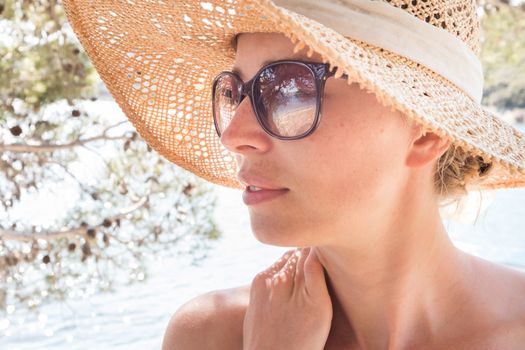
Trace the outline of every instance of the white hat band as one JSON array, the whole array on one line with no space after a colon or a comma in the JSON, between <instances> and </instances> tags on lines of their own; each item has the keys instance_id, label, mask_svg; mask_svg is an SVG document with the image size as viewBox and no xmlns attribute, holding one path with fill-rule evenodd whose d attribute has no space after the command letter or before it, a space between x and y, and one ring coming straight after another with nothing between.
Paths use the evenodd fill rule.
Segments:
<instances>
[{"instance_id":1,"label":"white hat band","mask_svg":"<svg viewBox=\"0 0 525 350\"><path fill-rule=\"evenodd\" d=\"M481 62L469 47L461 40L449 32L426 22L401 9L379 0L273 0L276 5L312 19L338 32L344 36L354 38L385 49L410 59L427 67L449 80L473 98L479 104L482 98L484 77Z\"/></svg>"}]
</instances>

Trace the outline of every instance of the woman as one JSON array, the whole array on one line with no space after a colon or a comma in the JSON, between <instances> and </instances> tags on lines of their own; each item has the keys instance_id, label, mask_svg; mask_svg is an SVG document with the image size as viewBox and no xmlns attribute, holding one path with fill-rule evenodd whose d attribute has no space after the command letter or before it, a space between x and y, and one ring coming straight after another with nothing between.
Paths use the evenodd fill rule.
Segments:
<instances>
[{"instance_id":1,"label":"woman","mask_svg":"<svg viewBox=\"0 0 525 350\"><path fill-rule=\"evenodd\" d=\"M332 1L322 12L331 14L330 21L310 8L327 4L304 1L272 2L262 1L243 7L232 1L218 4L187 2L187 14L173 9L187 23L185 39L192 42L183 46L199 57L185 68L179 68L181 86L176 86L198 111L198 88L186 88L197 75L194 64L205 70L222 56L209 57L211 48L198 44L199 20L211 8L217 14L237 15L235 56L231 72L215 72L212 83L212 113L198 116L212 118L221 144L228 150L236 164L235 177L246 188L243 195L254 235L265 244L302 247L288 251L281 259L255 277L250 285L207 293L184 304L172 318L165 334L163 349L522 349L525 345L525 274L464 253L452 245L440 217L439 208L446 200L459 198L469 188L499 188L525 185L525 144L521 135L482 111L475 69L439 66L448 56L426 58L418 48L422 44L392 47L446 75L447 81L382 49L390 44L386 32L369 27L365 33L347 27L348 16L361 16L351 6L377 6L375 16L362 19L380 25L393 25L379 19L385 9L403 20L403 26L429 32L432 38L423 38L429 46L436 40L453 40L433 30L441 24L405 16L407 5L350 1L347 9ZM122 88L126 81L113 78L121 70L154 76L158 98L176 93L162 90L163 83L175 80L156 68L165 59L163 50L156 48L159 60L152 65L117 60L111 73L96 53L96 49L111 56L111 50L87 42L86 25L81 30L82 2L64 2L76 31L117 100L150 144L175 162L214 182L228 184L218 173L211 176L196 154L190 166L182 150L192 143L188 140L178 150L159 129L199 136L178 118L161 118L162 107L154 102L150 109L136 107L133 87ZM383 43L373 48L364 42L345 41L329 28L332 24L340 33L349 30L359 38ZM473 63L472 56L463 56L457 45L449 54L451 62ZM125 47L126 57L153 60L157 57ZM352 58L328 50L349 44L355 45ZM467 22L476 12L472 3L455 20ZM116 18L145 10L132 8L112 10ZM474 52L476 47L465 33L474 32L467 27L458 35ZM104 31L118 32L119 26L103 18ZM273 20L262 29L246 18L268 20ZM317 18L314 22L295 17L287 10ZM229 16L216 21L216 35ZM381 63L361 67L372 57ZM324 64L328 61L338 68L335 74ZM391 89L396 84L407 84L408 89ZM478 115L479 126L466 111ZM162 11L150 4L151 13ZM412 103L421 107L417 110L407 107ZM463 72L473 79L461 80ZM330 41L318 31L330 34ZM489 141L480 139L480 130Z\"/></svg>"},{"instance_id":2,"label":"woman","mask_svg":"<svg viewBox=\"0 0 525 350\"><path fill-rule=\"evenodd\" d=\"M224 349L462 349L519 349L525 345L525 275L460 251L451 243L440 218L434 180L436 162L451 143L403 119L398 112L392 112L379 104L374 96L342 80L328 79L324 91L323 120L316 131L308 137L293 143L274 139L261 128L247 99L239 105L233 118L221 136L221 142L236 155L240 177L269 188L288 188L283 193L248 206L253 233L263 243L280 246L312 247L309 252L301 249L299 258L290 250L281 260L253 280L250 300L246 297L249 287L211 293L193 300L181 308L172 319L165 338L165 349L209 349L211 339L198 336L199 332L214 334L212 341ZM265 62L291 58L320 63L320 57L293 54L293 44L282 34L250 33L239 35L235 66L244 82L250 80ZM240 330L245 312L244 345Z\"/></svg>"}]
</instances>

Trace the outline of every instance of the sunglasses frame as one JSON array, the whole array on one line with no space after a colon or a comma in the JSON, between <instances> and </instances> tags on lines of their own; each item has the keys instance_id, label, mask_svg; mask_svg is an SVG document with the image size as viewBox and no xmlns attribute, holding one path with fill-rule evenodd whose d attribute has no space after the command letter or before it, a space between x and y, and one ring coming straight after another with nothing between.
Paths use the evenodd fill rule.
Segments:
<instances>
[{"instance_id":1,"label":"sunglasses frame","mask_svg":"<svg viewBox=\"0 0 525 350\"><path fill-rule=\"evenodd\" d=\"M334 76L336 70L330 71L328 63L312 62L297 60L278 60L270 63L260 68L258 72L248 82L244 82L237 74L231 71L222 71L215 77L212 83L212 111L215 128L219 137L221 136L214 107L216 86L220 78L227 74L231 75L241 83L240 100L237 106L242 102L245 96L249 96L252 103L252 108L256 116L257 121L266 133L275 138L282 140L297 140L308 136L316 130L320 122L321 116L320 112L322 104L325 83L328 78ZM284 63L290 63L300 65L305 67L315 76L316 92L316 110L313 125L309 130L300 135L294 136L285 136L277 135L267 128L260 115L254 99L255 83L259 78L262 72L267 68ZM348 75L344 74L340 78L348 79Z\"/></svg>"}]
</instances>

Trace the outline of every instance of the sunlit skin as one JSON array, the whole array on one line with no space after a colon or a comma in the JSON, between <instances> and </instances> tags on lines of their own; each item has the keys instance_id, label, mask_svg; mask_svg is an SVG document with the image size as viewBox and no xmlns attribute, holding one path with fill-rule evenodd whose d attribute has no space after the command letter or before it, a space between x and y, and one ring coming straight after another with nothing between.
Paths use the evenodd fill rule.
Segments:
<instances>
[{"instance_id":1,"label":"sunlit skin","mask_svg":"<svg viewBox=\"0 0 525 350\"><path fill-rule=\"evenodd\" d=\"M451 341L490 327L505 309L480 306L494 302L486 288L497 294L503 292L491 285L492 280L513 277L523 292L523 275L516 276L511 272L497 275L502 269L470 256L455 248L448 236L439 215L437 199L433 189L433 174L435 162L446 150L450 142L405 121L399 113L380 105L375 96L342 79L329 78L326 83L322 111L322 120L318 129L309 137L294 141L278 140L265 133L257 122L248 97L240 104L231 123L221 136L221 143L235 154L239 169L269 179L274 186L288 188L290 192L271 201L249 206L251 226L255 237L263 243L279 246L300 247L312 246L326 270L333 294L334 314L330 342L368 349L405 348L435 342L437 337ZM239 35L235 65L244 81L250 80L266 60L297 58L321 63L319 54L308 58L304 51L294 54L293 45L284 35L275 33L251 33ZM507 294L507 303L516 302L520 293ZM521 310L514 317L525 315L521 300ZM499 305L506 309L510 304Z\"/></svg>"},{"instance_id":2,"label":"sunlit skin","mask_svg":"<svg viewBox=\"0 0 525 350\"><path fill-rule=\"evenodd\" d=\"M431 151L421 154L427 147L420 147L411 154L406 154L411 142L420 135L417 130L410 130L399 115L380 105L373 94L368 94L355 84L349 86L345 80L330 78L326 82L320 126L311 136L297 141L283 141L272 138L263 131L257 122L248 98L239 106L234 119L221 137L222 144L235 154L240 170L267 178L276 186L291 189L286 197L249 208L253 232L261 242L282 246L303 246L318 245L344 247L358 252L386 237L394 238L399 235L389 235L387 231L406 231L403 225L418 225L414 220L398 220L409 214L414 217L421 211L421 203L426 210L433 200L431 192L431 166L418 166L422 163L428 163L445 151L447 144L429 136ZM241 34L239 40L235 66L242 72L244 82L253 77L265 59L300 58L320 62L320 56L308 58L304 53L293 56L292 46L286 37L278 34ZM427 210L417 220L427 228L443 231L437 211ZM419 231L417 226L411 230Z\"/></svg>"},{"instance_id":3,"label":"sunlit skin","mask_svg":"<svg viewBox=\"0 0 525 350\"><path fill-rule=\"evenodd\" d=\"M439 214L437 198L433 188L433 175L436 162L451 143L405 119L401 113L381 105L374 95L345 80L331 77L326 82L322 110L322 120L317 130L306 138L293 141L278 140L265 133L258 123L248 97L239 105L231 123L221 135L221 143L235 155L239 171L265 178L275 187L289 188L287 193L269 201L248 206L252 231L256 238L265 244L287 247L307 247L318 259L300 259L285 265L287 259L282 259L258 275L281 276L280 270L293 271L310 270L310 274L297 272L294 277L274 279L276 291L256 277L250 285L208 293L189 302L174 315L166 332L164 349L301 349L525 349L525 278L523 273L464 253L456 248L449 238ZM280 33L246 33L239 35L234 65L244 81L250 80L266 60L297 59L322 63L318 53L308 58L306 49L294 54L292 42ZM244 347L243 323L256 330L250 335L265 334L260 339L252 338L260 347ZM301 345L311 337L315 347ZM267 343L277 339L287 343ZM309 283L310 293L303 293ZM307 318L312 314L320 317Z\"/></svg>"}]
</instances>

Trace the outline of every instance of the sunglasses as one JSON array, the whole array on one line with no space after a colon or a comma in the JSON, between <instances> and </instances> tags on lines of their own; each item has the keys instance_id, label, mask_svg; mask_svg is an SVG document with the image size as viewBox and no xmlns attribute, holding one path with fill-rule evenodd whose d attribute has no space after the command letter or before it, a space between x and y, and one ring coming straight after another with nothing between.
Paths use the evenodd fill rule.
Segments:
<instances>
[{"instance_id":1,"label":"sunglasses","mask_svg":"<svg viewBox=\"0 0 525 350\"><path fill-rule=\"evenodd\" d=\"M328 63L305 62L298 60L279 60L271 63L261 68L250 81L244 83L238 75L230 71L223 71L216 76L212 84L212 105L213 117L216 131L220 138L222 133L229 125L232 120L236 110L246 95L252 100L252 106L260 126L271 136L283 140L295 140L303 138L311 134L317 127L320 121L320 113L325 81L335 74L335 70L330 71ZM344 74L340 78L348 79L348 75Z\"/></svg>"}]
</instances>

